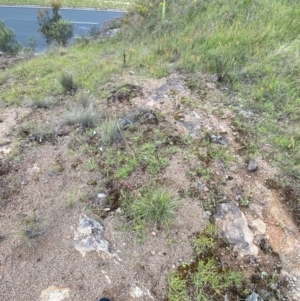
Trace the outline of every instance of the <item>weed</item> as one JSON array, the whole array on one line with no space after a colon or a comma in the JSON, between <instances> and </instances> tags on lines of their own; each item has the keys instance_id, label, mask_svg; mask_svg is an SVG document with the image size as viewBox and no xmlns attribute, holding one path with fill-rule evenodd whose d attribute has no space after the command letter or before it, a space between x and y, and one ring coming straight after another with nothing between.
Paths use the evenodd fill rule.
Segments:
<instances>
[{"instance_id":1,"label":"weed","mask_svg":"<svg viewBox=\"0 0 300 301\"><path fill-rule=\"evenodd\" d=\"M202 177L207 181L209 181L211 178L213 174L213 170L210 168L205 168L201 166L197 166L199 167L193 168L187 173L192 176Z\"/></svg>"},{"instance_id":2,"label":"weed","mask_svg":"<svg viewBox=\"0 0 300 301\"><path fill-rule=\"evenodd\" d=\"M77 202L83 200L85 196L85 194L77 191L74 191L70 193L67 198L66 203L66 208L70 208L70 209L74 207Z\"/></svg>"},{"instance_id":3,"label":"weed","mask_svg":"<svg viewBox=\"0 0 300 301\"><path fill-rule=\"evenodd\" d=\"M60 77L59 79L59 83L60 83L62 87L64 92L67 93L75 93L78 87L75 81L72 73L67 72L63 72Z\"/></svg>"},{"instance_id":4,"label":"weed","mask_svg":"<svg viewBox=\"0 0 300 301\"><path fill-rule=\"evenodd\" d=\"M242 283L242 275L239 273L231 271L221 273L218 271L217 262L211 258L206 261L199 260L197 268L195 272L191 277L191 284L192 288L191 290L191 294L194 300L204 301L214 299L211 297L219 295L227 290L233 286L240 287Z\"/></svg>"},{"instance_id":5,"label":"weed","mask_svg":"<svg viewBox=\"0 0 300 301\"><path fill-rule=\"evenodd\" d=\"M187 301L191 300L189 298L187 285L185 280L183 279L174 272L172 272L169 274L168 281L168 286L169 284L168 291L168 300L173 301Z\"/></svg>"},{"instance_id":6,"label":"weed","mask_svg":"<svg viewBox=\"0 0 300 301\"><path fill-rule=\"evenodd\" d=\"M43 234L44 232L44 223L41 218L39 218L35 211L27 215L23 220L20 226L19 232L21 236L27 239L32 239Z\"/></svg>"},{"instance_id":7,"label":"weed","mask_svg":"<svg viewBox=\"0 0 300 301\"><path fill-rule=\"evenodd\" d=\"M168 165L168 161L163 157L159 155L156 145L153 143L145 143L140 147L139 152L139 157L138 159L141 166L146 169L152 174L158 173L160 170Z\"/></svg>"},{"instance_id":8,"label":"weed","mask_svg":"<svg viewBox=\"0 0 300 301\"><path fill-rule=\"evenodd\" d=\"M22 47L20 46L22 45L18 43L16 39L16 36L13 30L13 29L6 27L4 21L0 20L0 51L6 54L15 55L17 54Z\"/></svg>"},{"instance_id":9,"label":"weed","mask_svg":"<svg viewBox=\"0 0 300 301\"><path fill-rule=\"evenodd\" d=\"M241 206L246 206L248 207L251 203L251 193L248 193L246 194L239 199L239 202Z\"/></svg>"},{"instance_id":10,"label":"weed","mask_svg":"<svg viewBox=\"0 0 300 301\"><path fill-rule=\"evenodd\" d=\"M220 267L220 263L215 255L215 250L218 240L218 233L217 229L213 224L209 224L204 230L203 232L199 233L194 242L196 257L192 263L188 264L181 264L176 272L170 273L168 280L169 285L168 292L168 300L197 300L201 301L218 300L223 300L222 296L234 287L235 290L241 288L243 278L241 273L236 272L229 269Z\"/></svg>"},{"instance_id":11,"label":"weed","mask_svg":"<svg viewBox=\"0 0 300 301\"><path fill-rule=\"evenodd\" d=\"M175 197L170 194L165 188L156 186L151 186L144 188L140 191L140 195L135 201L130 204L129 214L134 221L135 225L139 225L143 227L143 225L156 224L159 226L169 226L174 218L176 208L178 202Z\"/></svg>"},{"instance_id":12,"label":"weed","mask_svg":"<svg viewBox=\"0 0 300 301\"><path fill-rule=\"evenodd\" d=\"M137 161L135 157L131 159L130 159L121 167L116 171L115 178L118 179L126 179L136 167L138 162Z\"/></svg>"},{"instance_id":13,"label":"weed","mask_svg":"<svg viewBox=\"0 0 300 301\"><path fill-rule=\"evenodd\" d=\"M94 159L89 159L86 164L86 166L85 164L87 170L90 171L95 171L97 169L98 165L97 161Z\"/></svg>"},{"instance_id":14,"label":"weed","mask_svg":"<svg viewBox=\"0 0 300 301\"><path fill-rule=\"evenodd\" d=\"M218 236L218 232L217 227L210 223L204 230L204 231L197 236L194 240L194 247L196 252L196 256L207 252L211 250L215 247L216 243L216 239Z\"/></svg>"}]
</instances>

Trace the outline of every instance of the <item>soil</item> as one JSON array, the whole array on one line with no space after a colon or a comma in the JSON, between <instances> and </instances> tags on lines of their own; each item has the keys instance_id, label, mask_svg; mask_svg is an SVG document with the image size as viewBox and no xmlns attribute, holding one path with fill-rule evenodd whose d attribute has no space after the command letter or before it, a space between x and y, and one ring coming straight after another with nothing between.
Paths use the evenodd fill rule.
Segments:
<instances>
[{"instance_id":1,"label":"soil","mask_svg":"<svg viewBox=\"0 0 300 301\"><path fill-rule=\"evenodd\" d=\"M223 262L237 269L242 269L249 280L249 287L260 287L260 294L270 288L253 281L263 272L270 274L276 270L280 274L274 290L280 290L286 300L300 300L297 289L300 285L300 258L299 227L294 223L289 205L282 196L284 187L280 184L275 189L267 186L268 179L278 183L282 173L258 155L254 158L259 166L258 171L251 173L247 171L247 159L240 154L241 145L237 136L240 130L234 124L235 113L227 108L224 97L211 78L199 74L199 79L203 84L203 93L193 93L187 86L187 75L173 73L166 78L158 79L142 79L134 75L113 76L109 85L113 95L108 99L96 99L97 110L121 117L136 108L145 107L165 118L150 126L154 129L158 127L166 129L170 134L171 141L181 147L182 151L170 156L168 165L163 172L155 177L181 200L172 226L168 229L150 226L142 238L127 227L128 220L117 207L105 214L98 214L96 201L99 191L109 193L103 166L92 171L87 170L86 166L91 157L86 145L97 145L95 138L89 137L79 126L62 126L68 108L73 101L67 96L51 109L29 109L25 107L2 107L0 117L0 166L1 170L0 195L0 278L0 300L62 300L95 301L105 296L113 301L126 300L166 300L167 278L170 271L175 270L184 262L189 263L194 260L192 240L207 224L214 210L210 202L232 201L239 204L246 217L255 237L255 244L260 248L258 258L241 258L229 248L220 248L218 254ZM83 214L101 222L105 229L104 235L116 256L110 257L92 252L83 257L74 247L74 233ZM200 140L206 135L217 134L226 137L233 159L225 168L221 161L209 159L202 160L202 155L194 151L187 155L185 146L181 144L184 139ZM24 219L34 212L42 221L42 231L35 239L27 240L20 233ZM33 125L38 128L46 125L49 130L61 128L51 139L32 139L30 133L23 130ZM145 184L150 177L142 170L138 170L120 185L131 187L133 191ZM212 175L209 179L189 174L190 170L200 164L212 170ZM134 87L127 96L122 85L122 94L118 93L118 82L128 83L127 88ZM250 204L243 206L239 200L249 194ZM265 224L265 232L255 227L258 219ZM262 250L262 241L269 244L269 248ZM61 294L57 299L50 299L51 294ZM97 151L96 157L101 163L101 151ZM195 188L199 184L204 188L200 191ZM72 203L74 195L77 201Z\"/></svg>"}]
</instances>

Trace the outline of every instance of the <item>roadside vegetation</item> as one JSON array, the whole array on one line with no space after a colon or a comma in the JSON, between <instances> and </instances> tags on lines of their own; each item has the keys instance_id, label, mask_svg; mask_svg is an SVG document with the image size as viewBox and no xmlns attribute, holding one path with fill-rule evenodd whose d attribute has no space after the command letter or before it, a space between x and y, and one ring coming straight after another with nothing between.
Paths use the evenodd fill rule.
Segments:
<instances>
[{"instance_id":1,"label":"roadside vegetation","mask_svg":"<svg viewBox=\"0 0 300 301\"><path fill-rule=\"evenodd\" d=\"M18 53L18 52L21 48L21 46L16 39L16 37L14 31L10 28L6 27L4 21L0 20L0 51L7 54L14 55Z\"/></svg>"},{"instance_id":2,"label":"roadside vegetation","mask_svg":"<svg viewBox=\"0 0 300 301\"><path fill-rule=\"evenodd\" d=\"M66 7L77 7L92 8L113 9L125 9L129 7L130 5L134 3L134 0L108 0L110 1L104 0L86 0L82 1L76 0L67 0L63 1L63 6ZM19 4L26 5L31 5L44 6L49 7L50 5L50 1L48 0L23 0L21 4L20 1L16 0L1 0L0 5L21 5Z\"/></svg>"},{"instance_id":3,"label":"roadside vegetation","mask_svg":"<svg viewBox=\"0 0 300 301\"><path fill-rule=\"evenodd\" d=\"M56 45L66 46L69 40L72 38L74 29L74 24L71 22L63 18L60 12L61 4L59 1L53 0L51 2L51 14L48 8L38 10L37 19L38 24L40 33L44 36L48 45L55 43Z\"/></svg>"}]
</instances>

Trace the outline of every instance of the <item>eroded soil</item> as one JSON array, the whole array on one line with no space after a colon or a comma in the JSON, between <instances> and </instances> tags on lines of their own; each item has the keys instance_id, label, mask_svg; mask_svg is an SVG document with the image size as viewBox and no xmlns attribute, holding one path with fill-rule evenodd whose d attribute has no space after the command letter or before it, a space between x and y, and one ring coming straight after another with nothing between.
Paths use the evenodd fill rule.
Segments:
<instances>
[{"instance_id":1,"label":"eroded soil","mask_svg":"<svg viewBox=\"0 0 300 301\"><path fill-rule=\"evenodd\" d=\"M106 205L97 204L98 192L113 193L106 181L106 167L103 163L102 154L106 147L100 144L101 134L89 135L80 127L63 125L64 118L73 101L69 96L49 110L5 107L1 107L0 140L1 163L0 244L0 300L50 300L51 291L61 292L61 300L95 301L104 295L115 301L124 300L166 300L168 272L177 268L183 262L190 263L193 259L193 237L207 225L219 202L236 202L244 213L255 238L254 243L260 249L257 258L241 257L229 248L220 249L219 256L228 265L244 271L253 290L259 286L258 279L262 272L270 274L277 270L280 280L270 289L267 283L262 290L280 290L287 300L300 300L300 256L299 229L294 223L288 202L283 196L283 186L267 186L269 180L280 183L280 172L262 159L259 154L254 158L259 166L258 171L250 173L247 169L247 159L240 154L241 147L239 130L234 124L235 113L227 108L223 96L210 78L199 77L203 87L202 93L193 94L187 87L187 77L175 73L166 78L145 80L135 76L113 76L107 86L112 92L108 99L96 99L95 103L100 112L120 118L138 108L148 108L157 120L139 126L145 135L159 129L168 135L168 142L181 150L169 154L169 165L160 173L153 176L140 168L115 187L128 187L134 191L153 180L164 184L180 201L174 222L169 229L152 226L147 229L142 238L128 226L128 220L118 206L105 212ZM83 257L74 247L74 233L80 219L84 214L101 222L105 229L105 239L109 242L114 255L110 257L92 252ZM34 212L43 220L43 232L28 242L20 233L23 218ZM225 146L229 159L225 162L214 153L202 153L202 144L205 139L212 144L211 135L220 135L228 141L226 146L215 144L212 151ZM54 135L35 138L28 129L46 127ZM87 168L90 158L97 160L99 166L92 171ZM118 94L118 89L120 81L129 85ZM265 250L261 241L270 243ZM200 164L202 171L195 171Z\"/></svg>"}]
</instances>

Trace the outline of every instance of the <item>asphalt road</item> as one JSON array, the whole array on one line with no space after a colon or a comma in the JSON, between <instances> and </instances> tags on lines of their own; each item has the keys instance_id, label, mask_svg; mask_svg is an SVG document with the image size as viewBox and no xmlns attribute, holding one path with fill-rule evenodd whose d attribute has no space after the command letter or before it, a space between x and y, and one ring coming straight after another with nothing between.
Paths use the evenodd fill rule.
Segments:
<instances>
[{"instance_id":1,"label":"asphalt road","mask_svg":"<svg viewBox=\"0 0 300 301\"><path fill-rule=\"evenodd\" d=\"M38 8L32 7L10 7L0 6L0 20L4 21L6 26L12 28L16 35L17 40L24 46L26 47L29 38L34 38L37 42L37 51L40 51L46 48L46 43L42 35L38 31L37 16ZM60 11L63 17L74 23L74 33L78 36L87 34L91 27L96 26L98 27L105 22L123 16L124 12L114 11L102 11L86 9L62 9Z\"/></svg>"}]
</instances>

